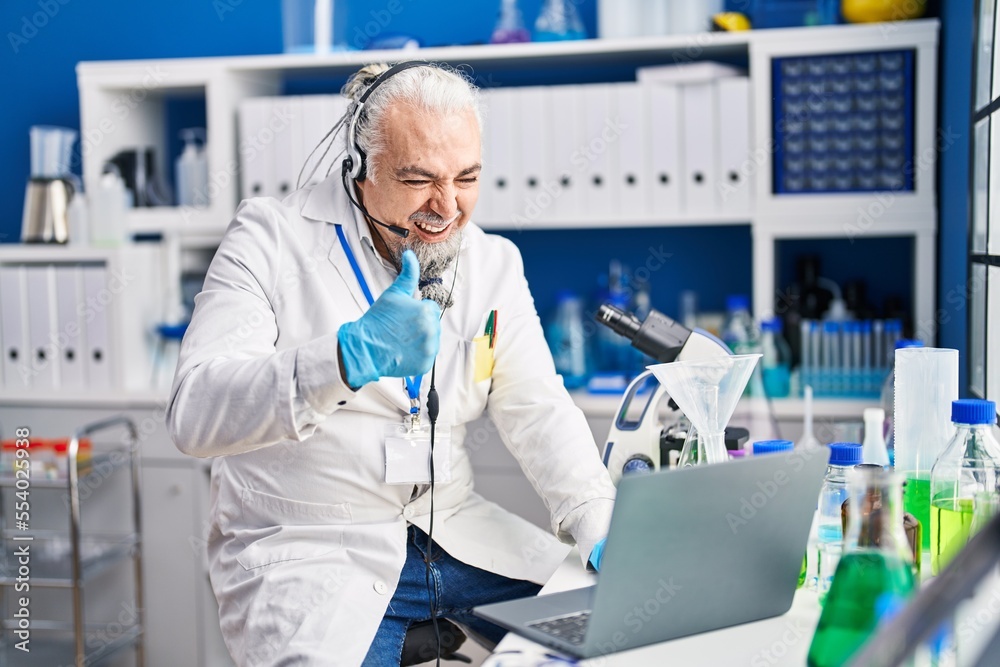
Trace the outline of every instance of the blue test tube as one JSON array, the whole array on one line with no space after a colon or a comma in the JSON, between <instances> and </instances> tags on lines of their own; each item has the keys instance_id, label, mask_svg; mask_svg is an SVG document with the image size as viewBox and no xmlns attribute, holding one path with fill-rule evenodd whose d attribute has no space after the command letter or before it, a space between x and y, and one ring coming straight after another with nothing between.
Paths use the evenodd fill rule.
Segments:
<instances>
[{"instance_id":1,"label":"blue test tube","mask_svg":"<svg viewBox=\"0 0 1000 667\"><path fill-rule=\"evenodd\" d=\"M887 369L893 365L896 343L902 336L902 324L900 320L896 319L891 319L886 321L885 326L886 339L885 350L886 357L885 366Z\"/></svg>"},{"instance_id":2,"label":"blue test tube","mask_svg":"<svg viewBox=\"0 0 1000 667\"><path fill-rule=\"evenodd\" d=\"M814 389L818 389L821 373L821 331L819 321L812 320L810 323L810 333L811 343L810 347L811 357L810 365L812 374L812 380L815 385Z\"/></svg>"},{"instance_id":3,"label":"blue test tube","mask_svg":"<svg viewBox=\"0 0 1000 667\"><path fill-rule=\"evenodd\" d=\"M874 383L872 369L872 322L868 320L861 321L860 331L862 350L861 362L863 377L863 392L870 395L874 390Z\"/></svg>"},{"instance_id":4,"label":"blue test tube","mask_svg":"<svg viewBox=\"0 0 1000 667\"><path fill-rule=\"evenodd\" d=\"M828 395L836 393L838 383L833 380L840 369L839 323L832 321L826 321L823 325L824 376L821 385L823 392Z\"/></svg>"},{"instance_id":5,"label":"blue test tube","mask_svg":"<svg viewBox=\"0 0 1000 667\"><path fill-rule=\"evenodd\" d=\"M886 370L884 362L886 357L884 342L884 322L878 319L873 321L873 365L876 371L880 374L884 374Z\"/></svg>"},{"instance_id":6,"label":"blue test tube","mask_svg":"<svg viewBox=\"0 0 1000 667\"><path fill-rule=\"evenodd\" d=\"M811 364L811 338L810 334L811 326L811 320L803 319L800 323L800 385L803 387L811 383L810 371L813 368Z\"/></svg>"}]
</instances>

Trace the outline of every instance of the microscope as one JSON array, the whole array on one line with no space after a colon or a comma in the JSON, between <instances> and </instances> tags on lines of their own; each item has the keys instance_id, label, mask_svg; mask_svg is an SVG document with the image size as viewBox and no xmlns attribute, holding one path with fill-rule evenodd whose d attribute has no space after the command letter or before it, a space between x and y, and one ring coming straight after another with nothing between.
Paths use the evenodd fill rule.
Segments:
<instances>
[{"instance_id":1,"label":"microscope","mask_svg":"<svg viewBox=\"0 0 1000 667\"><path fill-rule=\"evenodd\" d=\"M691 427L675 402L669 401L667 415L661 419L659 406L667 391L647 369L630 382L622 398L601 453L602 459L616 485L625 473L656 470L670 462L670 452L681 450ZM599 307L596 320L631 341L632 346L661 363L704 359L730 355L728 346L712 334L699 329L689 329L662 313L652 309L644 321L607 303ZM747 429L727 426L725 437L727 449L739 449L749 437Z\"/></svg>"}]
</instances>

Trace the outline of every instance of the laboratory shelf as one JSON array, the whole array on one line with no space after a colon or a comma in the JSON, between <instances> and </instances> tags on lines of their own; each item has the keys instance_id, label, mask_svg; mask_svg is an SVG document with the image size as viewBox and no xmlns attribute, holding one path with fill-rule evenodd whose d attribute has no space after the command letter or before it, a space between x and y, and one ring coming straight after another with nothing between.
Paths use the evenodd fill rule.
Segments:
<instances>
[{"instance_id":1,"label":"laboratory shelf","mask_svg":"<svg viewBox=\"0 0 1000 667\"><path fill-rule=\"evenodd\" d=\"M16 581L16 561L13 553L19 548L29 544L31 553L31 586L51 588L71 588L74 584L72 576L72 544L64 531L34 531L26 533L13 530L4 530L3 535L6 546L3 560L0 564L0 586L13 586ZM140 546L139 535L104 535L88 534L80 539L81 561L81 581L86 582L133 555L133 550ZM12 540L16 537L31 536L33 540Z\"/></svg>"},{"instance_id":2,"label":"laboratory shelf","mask_svg":"<svg viewBox=\"0 0 1000 667\"><path fill-rule=\"evenodd\" d=\"M117 469L131 464L129 450L122 448L104 450L94 454L87 461L78 463L77 471L80 477L85 477L95 470L99 469L103 472L109 473ZM61 471L61 476L55 478L41 477L33 474L29 481L31 489L66 489L68 482L65 471ZM12 470L5 470L0 473L0 488L7 487L15 487L18 481Z\"/></svg>"},{"instance_id":3,"label":"laboratory shelf","mask_svg":"<svg viewBox=\"0 0 1000 667\"><path fill-rule=\"evenodd\" d=\"M123 649L135 646L142 636L142 628L135 626L123 630L108 641L98 640L93 642L94 646L86 651L83 662L76 661L72 629L68 624L43 623L32 621L31 652L23 652L14 647L15 640L6 627L10 622L5 622L5 640L0 647L0 667L50 667L79 664L94 667L103 663ZM90 637L103 637L109 634L108 626L86 625L86 631Z\"/></svg>"}]
</instances>

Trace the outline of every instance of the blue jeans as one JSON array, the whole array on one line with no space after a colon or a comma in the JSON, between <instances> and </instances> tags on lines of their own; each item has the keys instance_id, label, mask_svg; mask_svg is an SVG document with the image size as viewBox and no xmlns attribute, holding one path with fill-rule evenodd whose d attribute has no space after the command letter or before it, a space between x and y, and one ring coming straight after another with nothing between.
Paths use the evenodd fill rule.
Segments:
<instances>
[{"instance_id":1,"label":"blue jeans","mask_svg":"<svg viewBox=\"0 0 1000 667\"><path fill-rule=\"evenodd\" d=\"M538 594L540 586L532 582L507 578L458 561L436 544L432 547L431 584L434 590L436 616L447 618L474 631L491 641L498 642L507 631L472 615L471 609L476 606ZM412 525L408 529L406 560L395 592L363 663L363 667L399 666L405 634L411 623L430 620L430 606L424 559L426 553L428 538L424 532Z\"/></svg>"}]
</instances>

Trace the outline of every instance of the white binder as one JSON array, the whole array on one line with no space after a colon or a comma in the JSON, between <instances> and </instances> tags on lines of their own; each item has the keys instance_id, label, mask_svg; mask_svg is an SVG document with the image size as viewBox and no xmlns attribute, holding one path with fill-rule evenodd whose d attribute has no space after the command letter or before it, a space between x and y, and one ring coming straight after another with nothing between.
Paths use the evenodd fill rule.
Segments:
<instances>
[{"instance_id":1,"label":"white binder","mask_svg":"<svg viewBox=\"0 0 1000 667\"><path fill-rule=\"evenodd\" d=\"M583 194L583 183L586 177L586 166L580 151L580 140L583 134L581 117L583 87L578 85L565 85L550 88L547 130L549 136L551 181L555 183L556 198L553 203L551 219L562 222L578 222L584 213Z\"/></svg>"},{"instance_id":2,"label":"white binder","mask_svg":"<svg viewBox=\"0 0 1000 667\"><path fill-rule=\"evenodd\" d=\"M245 199L260 196L273 195L274 151L274 133L267 125L269 115L271 111L271 98L250 98L241 103L239 109L239 147L241 167L241 197Z\"/></svg>"},{"instance_id":3,"label":"white binder","mask_svg":"<svg viewBox=\"0 0 1000 667\"><path fill-rule=\"evenodd\" d=\"M83 298L81 268L74 264L55 265L56 329L59 336L59 356L60 387L64 389L82 389L86 387L85 369L86 343L79 310L79 305L87 303Z\"/></svg>"},{"instance_id":4,"label":"white binder","mask_svg":"<svg viewBox=\"0 0 1000 667\"><path fill-rule=\"evenodd\" d=\"M682 162L684 173L682 184L683 190L684 214L696 216L710 215L718 212L718 194L717 190L718 158L717 128L715 94L715 82L685 84L680 87L681 107L681 123L683 138Z\"/></svg>"},{"instance_id":5,"label":"white binder","mask_svg":"<svg viewBox=\"0 0 1000 667\"><path fill-rule=\"evenodd\" d=\"M646 86L631 83L614 84L613 89L617 121L620 125L621 134L617 143L618 157L613 179L620 219L624 221L644 220L648 217L651 207L651 185L649 177L648 154L649 141L648 128L649 103Z\"/></svg>"},{"instance_id":6,"label":"white binder","mask_svg":"<svg viewBox=\"0 0 1000 667\"><path fill-rule=\"evenodd\" d=\"M581 153L578 157L579 163L584 165L585 179L582 185L584 189L585 215L583 219L604 224L615 222L618 218L612 181L614 169L613 165L618 161L616 144L620 141L622 130L614 114L615 106L612 102L613 86L608 83L583 86L584 117L583 133L579 141Z\"/></svg>"},{"instance_id":7,"label":"white binder","mask_svg":"<svg viewBox=\"0 0 1000 667\"><path fill-rule=\"evenodd\" d=\"M547 222L553 218L553 196L545 190L550 173L549 162L550 150L546 128L546 120L549 116L549 108L547 88L539 86L513 88L515 116L515 136L519 144L516 177L519 181L520 196L515 206L515 215L526 219L529 225Z\"/></svg>"},{"instance_id":8,"label":"white binder","mask_svg":"<svg viewBox=\"0 0 1000 667\"><path fill-rule=\"evenodd\" d=\"M751 189L750 179L754 167L753 158L750 154L750 88L749 79L745 77L737 77L717 80L718 128L720 167L718 192L720 209L724 212L750 215Z\"/></svg>"},{"instance_id":9,"label":"white binder","mask_svg":"<svg viewBox=\"0 0 1000 667\"><path fill-rule=\"evenodd\" d=\"M31 386L29 370L30 358L27 342L28 338L27 326L28 322L25 296L24 267L19 265L0 265L0 340L2 340L3 370L4 387L8 390L24 389Z\"/></svg>"},{"instance_id":10,"label":"white binder","mask_svg":"<svg viewBox=\"0 0 1000 667\"><path fill-rule=\"evenodd\" d=\"M299 152L296 143L301 140L301 130L297 126L301 120L301 113L299 109L298 98L293 96L269 97L271 106L268 118L270 122L266 129L261 131L263 139L260 143L265 143L269 136L268 131L273 132L273 141L264 149L273 155L273 179L271 189L267 194L281 200L293 191L298 169L295 165L296 153Z\"/></svg>"},{"instance_id":11,"label":"white binder","mask_svg":"<svg viewBox=\"0 0 1000 667\"><path fill-rule=\"evenodd\" d=\"M650 84L646 86L649 101L649 116L648 120L649 136L649 186L651 193L651 215L658 220L665 220L677 216L682 208L681 196L682 192L681 183L683 176L681 168L682 136L679 109L679 92L677 86L670 84Z\"/></svg>"},{"instance_id":12,"label":"white binder","mask_svg":"<svg viewBox=\"0 0 1000 667\"><path fill-rule=\"evenodd\" d=\"M491 141L494 118L492 103L493 89L481 90L481 123L482 127L481 142L482 151L481 156L481 168L478 185L478 199L471 220L480 225L488 225L494 221L493 190L492 185L495 171Z\"/></svg>"},{"instance_id":13,"label":"white binder","mask_svg":"<svg viewBox=\"0 0 1000 667\"><path fill-rule=\"evenodd\" d=\"M30 362L31 384L34 389L53 389L59 386L59 357L58 334L55 327L55 307L53 269L52 265L28 265L25 269L26 296L28 315L28 342L30 353Z\"/></svg>"},{"instance_id":14,"label":"white binder","mask_svg":"<svg viewBox=\"0 0 1000 667\"><path fill-rule=\"evenodd\" d=\"M82 316L84 321L86 347L85 362L85 373L89 388L99 390L112 388L112 352L110 342L111 303L108 295L103 293L108 291L106 268L102 265L82 267L85 311Z\"/></svg>"},{"instance_id":15,"label":"white binder","mask_svg":"<svg viewBox=\"0 0 1000 667\"><path fill-rule=\"evenodd\" d=\"M499 88L489 91L490 125L490 145L492 172L489 183L485 184L491 191L492 218L495 223L508 227L522 228L532 224L518 211L518 204L521 200L523 190L520 186L521 180L516 171L518 162L517 153L519 145L514 134L514 118L517 111L514 106L515 90Z\"/></svg>"}]
</instances>

